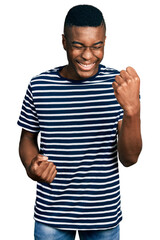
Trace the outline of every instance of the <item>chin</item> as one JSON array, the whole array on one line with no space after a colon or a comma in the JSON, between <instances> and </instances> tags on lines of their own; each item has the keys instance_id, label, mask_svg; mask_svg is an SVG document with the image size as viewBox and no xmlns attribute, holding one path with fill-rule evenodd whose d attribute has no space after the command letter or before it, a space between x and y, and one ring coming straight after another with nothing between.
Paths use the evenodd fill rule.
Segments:
<instances>
[{"instance_id":1,"label":"chin","mask_svg":"<svg viewBox=\"0 0 160 240\"><path fill-rule=\"evenodd\" d=\"M76 73L77 73L77 77L80 79L86 79L94 76L98 71L98 66L97 68L92 70L93 71L81 71L77 70Z\"/></svg>"}]
</instances>

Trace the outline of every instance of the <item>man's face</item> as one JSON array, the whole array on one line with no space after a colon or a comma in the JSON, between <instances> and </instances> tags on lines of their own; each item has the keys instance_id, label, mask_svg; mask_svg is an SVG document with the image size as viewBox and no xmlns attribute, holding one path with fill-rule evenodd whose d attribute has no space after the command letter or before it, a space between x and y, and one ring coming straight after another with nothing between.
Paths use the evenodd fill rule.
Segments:
<instances>
[{"instance_id":1,"label":"man's face","mask_svg":"<svg viewBox=\"0 0 160 240\"><path fill-rule=\"evenodd\" d=\"M63 35L63 44L65 51L66 49L68 60L68 65L66 68L66 77L72 79L76 80L80 80L88 78L94 76L98 71L98 67L103 58L104 53L105 35L105 29L103 25L102 26L96 27L75 27L77 26L68 27L66 32L66 36Z\"/></svg>"}]
</instances>

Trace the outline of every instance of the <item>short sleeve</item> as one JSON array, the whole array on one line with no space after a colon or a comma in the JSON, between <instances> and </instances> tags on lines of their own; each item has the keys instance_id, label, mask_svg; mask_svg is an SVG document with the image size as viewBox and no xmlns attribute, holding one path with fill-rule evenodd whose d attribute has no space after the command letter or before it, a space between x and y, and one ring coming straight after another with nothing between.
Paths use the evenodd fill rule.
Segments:
<instances>
[{"instance_id":1,"label":"short sleeve","mask_svg":"<svg viewBox=\"0 0 160 240\"><path fill-rule=\"evenodd\" d=\"M27 92L26 90L26 95L25 95L21 111L19 119L17 123L20 126L24 129L29 131L32 132L39 132L39 122L37 116L36 110L34 105L32 92L31 87L31 83L28 87Z\"/></svg>"}]
</instances>

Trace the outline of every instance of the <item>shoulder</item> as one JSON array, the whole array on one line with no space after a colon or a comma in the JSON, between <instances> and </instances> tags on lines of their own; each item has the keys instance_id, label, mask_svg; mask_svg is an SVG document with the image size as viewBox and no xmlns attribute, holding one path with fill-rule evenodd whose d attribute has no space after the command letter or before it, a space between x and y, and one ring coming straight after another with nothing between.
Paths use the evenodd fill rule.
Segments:
<instances>
[{"instance_id":1,"label":"shoulder","mask_svg":"<svg viewBox=\"0 0 160 240\"><path fill-rule=\"evenodd\" d=\"M62 67L57 67L52 69L39 73L41 74L36 75L33 77L32 78L30 82L30 86L34 86L36 83L36 85L41 83L53 81L54 79L58 79L59 77L59 69Z\"/></svg>"},{"instance_id":2,"label":"shoulder","mask_svg":"<svg viewBox=\"0 0 160 240\"><path fill-rule=\"evenodd\" d=\"M101 81L103 81L109 84L112 84L115 79L115 76L120 74L121 73L117 70L113 68L107 67L103 65L100 64L99 69L98 75L95 77L97 78Z\"/></svg>"},{"instance_id":3,"label":"shoulder","mask_svg":"<svg viewBox=\"0 0 160 240\"><path fill-rule=\"evenodd\" d=\"M119 73L121 72L116 69L110 67L106 67L105 65L100 64L100 69L99 73L101 74L116 75L121 74Z\"/></svg>"}]
</instances>

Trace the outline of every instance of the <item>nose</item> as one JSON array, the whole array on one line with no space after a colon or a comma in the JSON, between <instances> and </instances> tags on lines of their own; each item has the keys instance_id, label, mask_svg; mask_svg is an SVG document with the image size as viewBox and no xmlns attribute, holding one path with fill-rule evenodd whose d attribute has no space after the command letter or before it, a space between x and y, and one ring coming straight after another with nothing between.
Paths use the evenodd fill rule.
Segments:
<instances>
[{"instance_id":1,"label":"nose","mask_svg":"<svg viewBox=\"0 0 160 240\"><path fill-rule=\"evenodd\" d=\"M81 55L83 59L88 60L90 60L92 58L93 54L90 48L91 47L86 47L82 53Z\"/></svg>"}]
</instances>

